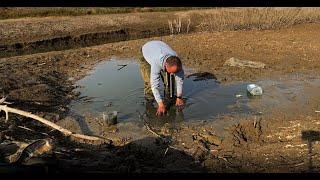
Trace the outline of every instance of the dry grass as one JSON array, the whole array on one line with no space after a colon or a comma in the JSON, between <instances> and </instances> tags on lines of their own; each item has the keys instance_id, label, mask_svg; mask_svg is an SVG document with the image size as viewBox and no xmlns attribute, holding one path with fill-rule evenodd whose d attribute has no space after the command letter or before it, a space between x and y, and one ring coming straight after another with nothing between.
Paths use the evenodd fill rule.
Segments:
<instances>
[{"instance_id":1,"label":"dry grass","mask_svg":"<svg viewBox=\"0 0 320 180\"><path fill-rule=\"evenodd\" d=\"M320 20L320 8L276 8L272 7L264 8L208 8L186 7L157 7L147 8L125 7L92 8L86 7L75 8L69 7L44 7L30 8L20 7L18 8L0 8L0 19L27 17L65 16L91 15L104 14L126 13L141 12L158 12L179 11L181 12L173 13L172 19L167 20L171 34L187 33L195 30L206 31L240 30L259 29L257 30L272 29L276 29L288 27L297 24L319 22ZM187 10L195 10L193 11L185 11Z\"/></svg>"},{"instance_id":2,"label":"dry grass","mask_svg":"<svg viewBox=\"0 0 320 180\"><path fill-rule=\"evenodd\" d=\"M259 30L270 29L277 29L291 26L296 24L316 22L319 22L320 18L320 8L218 8L212 13L202 14L202 22L198 25L202 30L211 31L236 30L259 29Z\"/></svg>"},{"instance_id":3,"label":"dry grass","mask_svg":"<svg viewBox=\"0 0 320 180\"><path fill-rule=\"evenodd\" d=\"M14 8L8 8L0 7L0 19L7 19L27 17L36 17L59 16L70 16L87 15L110 14L124 13L143 12L159 12L176 11L196 9L201 9L203 8L187 7L156 7L148 8L126 7L114 7L102 8L81 7L77 8L73 7L36 7L28 8L24 7Z\"/></svg>"}]
</instances>

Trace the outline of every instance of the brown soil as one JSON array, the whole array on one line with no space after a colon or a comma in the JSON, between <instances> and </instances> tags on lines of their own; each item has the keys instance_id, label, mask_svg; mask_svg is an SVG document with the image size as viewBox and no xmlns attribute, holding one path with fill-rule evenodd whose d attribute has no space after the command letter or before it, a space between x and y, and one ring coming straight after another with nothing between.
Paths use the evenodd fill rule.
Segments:
<instances>
[{"instance_id":1,"label":"brown soil","mask_svg":"<svg viewBox=\"0 0 320 180\"><path fill-rule=\"evenodd\" d=\"M231 83L237 81L252 81L262 79L271 79L283 77L284 81L291 79L286 75L302 74L302 81L319 77L320 64L319 60L320 44L319 34L320 24L302 24L290 28L275 30L230 31L209 33L203 32L126 41L70 50L43 53L5 58L0 58L0 87L3 94L8 96L7 100L15 103L9 106L36 113L56 122L64 119L68 110L68 103L77 96L73 91L73 83L88 73L96 63L113 57L124 58L139 58L141 45L152 39L161 39L173 47L181 57L184 65L194 67L201 71L213 73L221 83ZM66 141L55 132L50 133L58 143L56 150L64 151L64 155L56 155L53 167L58 171L73 171L102 172L204 172L302 172L319 171L319 143L320 119L315 110L319 110L319 88L306 88L305 93L309 95L308 103L289 105L282 108L269 110L269 114L241 116L224 115L211 122L204 122L182 123L177 130L171 131L164 126L156 132L173 138L170 148L166 144L145 130L145 137L139 140L121 139L114 138L114 146L89 147ZM11 116L11 123L5 124L1 123L1 141L10 137L24 141L43 137L36 133L25 136L26 132L16 125L23 125L41 132L49 132L50 130L21 117ZM225 61L232 57L247 60L263 62L267 68L259 69L228 67L223 65ZM24 27L28 27L35 32L33 36L19 35L20 39L29 38L24 40L38 40L37 34L44 33L56 34L55 31L49 32L40 31L37 27L33 30L33 19L25 19ZM14 121L15 125L10 130L6 130ZM49 22L56 20L49 18L42 19ZM11 41L8 35L7 40L2 40L7 42ZM39 27L46 24L38 23ZM70 34L76 33L70 30ZM97 28L89 25L88 27ZM30 21L31 25L27 26Z\"/></svg>"},{"instance_id":2,"label":"brown soil","mask_svg":"<svg viewBox=\"0 0 320 180\"><path fill-rule=\"evenodd\" d=\"M1 35L0 46L1 52L0 57L7 57L15 55L21 55L58 50L62 50L97 45L106 43L145 38L156 36L162 36L171 34L168 23L170 21L180 18L181 22L181 29L179 33L183 33L195 31L199 23L200 16L198 11L191 11L184 12L174 12L160 13L156 12L150 13L141 13L119 14L99 15L72 17L59 17L10 19L1 21L0 30L0 37ZM211 9L210 13L215 13ZM188 20L190 20L190 24L188 26ZM202 13L206 13L205 9ZM177 33L175 29L173 33Z\"/></svg>"}]
</instances>

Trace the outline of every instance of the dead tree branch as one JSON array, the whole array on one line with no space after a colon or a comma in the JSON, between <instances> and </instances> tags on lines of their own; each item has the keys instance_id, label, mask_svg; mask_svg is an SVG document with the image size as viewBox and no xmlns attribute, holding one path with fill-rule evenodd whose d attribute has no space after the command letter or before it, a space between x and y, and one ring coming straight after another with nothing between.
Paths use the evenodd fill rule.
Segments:
<instances>
[{"instance_id":1,"label":"dead tree branch","mask_svg":"<svg viewBox=\"0 0 320 180\"><path fill-rule=\"evenodd\" d=\"M12 113L18 114L23 116L31 118L40 122L50 127L59 131L66 136L71 136L73 137L91 141L104 141L108 139L99 138L101 137L91 136L74 133L54 123L43 118L33 114L29 112L24 111L17 109L9 107L6 105L0 105L0 112L3 111L6 113L6 122L8 121L9 117L9 112Z\"/></svg>"}]
</instances>

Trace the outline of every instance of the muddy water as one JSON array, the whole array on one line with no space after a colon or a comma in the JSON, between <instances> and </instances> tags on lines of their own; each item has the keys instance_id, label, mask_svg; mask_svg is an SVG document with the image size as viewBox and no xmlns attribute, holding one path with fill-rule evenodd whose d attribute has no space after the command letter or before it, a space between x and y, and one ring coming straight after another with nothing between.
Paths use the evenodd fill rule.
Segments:
<instances>
[{"instance_id":1,"label":"muddy water","mask_svg":"<svg viewBox=\"0 0 320 180\"><path fill-rule=\"evenodd\" d=\"M87 76L77 82L77 91L81 93L79 99L71 103L71 108L70 115L64 120L59 122L62 126L79 133L94 135L106 136L106 137L139 139L147 136L144 126L145 122L156 129L160 129L168 124L173 129L181 122L193 122L201 120L212 121L217 129L223 133L224 128L235 122L222 120L221 115L246 116L256 115L260 116L271 115L274 110L281 110L293 116L301 111L306 112L304 107L310 107L310 102L315 99L319 99L320 81L318 78L311 79L304 77L287 77L276 79L265 79L254 82L236 82L226 85L219 84L214 78L207 78L199 77L196 71L189 67L185 67L184 96L186 99L186 105L184 109L180 110L173 105L169 107L168 113L164 116L159 118L155 116L157 104L149 104L145 102L143 92L143 81L140 74L139 64L133 60L110 60L98 64L94 70ZM117 133L111 133L110 128L103 123L102 113L118 111L118 123L115 127ZM258 97L252 97L247 94L246 87L248 83L255 83L259 85L263 88L263 95ZM314 109L309 109L310 113L314 113Z\"/></svg>"},{"instance_id":2,"label":"muddy water","mask_svg":"<svg viewBox=\"0 0 320 180\"><path fill-rule=\"evenodd\" d=\"M252 108L254 108L266 113L270 113L276 109L286 113L288 117L289 116L295 116L303 112L304 113L308 112L313 113L319 108L317 104L319 103L320 98L319 94L320 90L320 79L317 77L306 77L303 75L295 75L293 74L286 77L281 77L278 79L266 79L256 82L261 85L264 90L264 94L261 97L259 101L251 101L247 104Z\"/></svg>"},{"instance_id":3,"label":"muddy water","mask_svg":"<svg viewBox=\"0 0 320 180\"><path fill-rule=\"evenodd\" d=\"M76 90L82 94L79 100L72 102L72 110L80 114L89 112L95 115L100 115L104 112L118 111L118 121L128 121L137 120L140 114L147 114L152 117L156 110L156 103L150 104L145 103L143 92L143 81L140 74L139 65L136 61L116 60L109 60L101 63L86 77L77 82L77 85L81 87ZM209 76L208 78L204 77L199 78L191 68L186 68L186 77L184 83L184 96L186 99L186 107L181 110L171 105L168 114L161 118L178 118L183 121L202 120L206 120L213 119L215 116L226 113L244 113L249 111L247 104L248 98L246 95L246 83L241 83L225 86L221 86L216 80ZM241 98L237 98L236 95L241 95Z\"/></svg>"}]
</instances>

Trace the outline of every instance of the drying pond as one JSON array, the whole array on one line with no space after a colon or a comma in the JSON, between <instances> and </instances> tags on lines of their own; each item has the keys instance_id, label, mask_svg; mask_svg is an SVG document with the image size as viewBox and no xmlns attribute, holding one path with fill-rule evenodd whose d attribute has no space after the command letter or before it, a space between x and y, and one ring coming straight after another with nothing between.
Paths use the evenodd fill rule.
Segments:
<instances>
[{"instance_id":1,"label":"drying pond","mask_svg":"<svg viewBox=\"0 0 320 180\"><path fill-rule=\"evenodd\" d=\"M320 85L320 80L316 78L307 79L302 76L293 76L271 80L267 79L254 82L236 82L227 85L223 85L216 81L213 75L198 73L191 68L185 67L184 96L186 99L186 105L184 109L180 110L172 105L165 116L159 118L155 116L157 104L155 103L151 104L145 103L143 92L143 81L140 74L139 64L135 61L131 60L109 60L100 63L85 77L76 83L77 90L80 94L79 98L71 103L69 116L63 121L59 122L62 126L79 133L104 136L127 137L137 139L147 136L144 130L144 122L148 121L149 125L158 128L167 123L175 127L177 123L184 122L192 122L205 120L214 122L216 127L222 130L230 122L219 120L222 115L244 116L257 115L267 115L272 114L272 111L283 109L284 112L290 111L292 115L300 111L304 105L308 106L309 100L319 95ZM118 124L116 127L118 133L110 135L110 128L104 125L103 113L118 111ZM255 83L261 86L264 91L262 96L252 98L247 94L246 87L248 83Z\"/></svg>"},{"instance_id":2,"label":"drying pond","mask_svg":"<svg viewBox=\"0 0 320 180\"><path fill-rule=\"evenodd\" d=\"M89 112L94 115L100 115L104 112L118 111L118 121L130 121L138 119L140 114L156 112L156 102L152 105L145 103L143 92L143 81L140 74L139 64L135 61L118 60L110 60L101 63L93 70L91 74L76 83L80 87L76 90L81 93L79 100L72 102L71 109L79 114L87 113ZM246 93L246 84L242 83L225 86L221 86L214 78L214 76L195 73L191 68L185 68L185 79L183 87L184 95L186 99L186 107L181 111L174 107L171 107L167 115L168 118L178 115L178 117L184 121L201 120L206 120L213 119L215 116L226 113L241 113L250 111L246 104L248 100ZM234 106L238 106L235 110Z\"/></svg>"}]
</instances>

